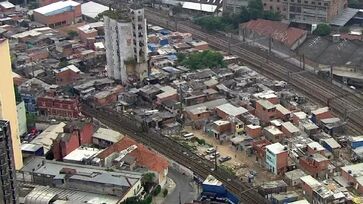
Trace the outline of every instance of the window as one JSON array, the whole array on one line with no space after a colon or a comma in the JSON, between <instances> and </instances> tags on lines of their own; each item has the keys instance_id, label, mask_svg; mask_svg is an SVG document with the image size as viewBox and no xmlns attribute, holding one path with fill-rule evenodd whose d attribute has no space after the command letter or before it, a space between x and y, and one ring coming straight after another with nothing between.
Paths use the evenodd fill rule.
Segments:
<instances>
[{"instance_id":1,"label":"window","mask_svg":"<svg viewBox=\"0 0 363 204\"><path fill-rule=\"evenodd\" d=\"M266 6L266 3L262 4L265 6Z\"/></svg>"},{"instance_id":2,"label":"window","mask_svg":"<svg viewBox=\"0 0 363 204\"><path fill-rule=\"evenodd\" d=\"M318 2L318 5L321 5L321 2Z\"/></svg>"},{"instance_id":3,"label":"window","mask_svg":"<svg viewBox=\"0 0 363 204\"><path fill-rule=\"evenodd\" d=\"M304 1L305 4L308 4L308 1Z\"/></svg>"},{"instance_id":4,"label":"window","mask_svg":"<svg viewBox=\"0 0 363 204\"><path fill-rule=\"evenodd\" d=\"M274 7L270 6L270 10L273 10L273 8Z\"/></svg>"},{"instance_id":5,"label":"window","mask_svg":"<svg viewBox=\"0 0 363 204\"><path fill-rule=\"evenodd\" d=\"M280 9L280 7L275 8L279 11Z\"/></svg>"},{"instance_id":6,"label":"window","mask_svg":"<svg viewBox=\"0 0 363 204\"><path fill-rule=\"evenodd\" d=\"M328 3L324 3L324 6L328 6Z\"/></svg>"},{"instance_id":7,"label":"window","mask_svg":"<svg viewBox=\"0 0 363 204\"><path fill-rule=\"evenodd\" d=\"M311 4L315 5L315 1L312 1Z\"/></svg>"}]
</instances>

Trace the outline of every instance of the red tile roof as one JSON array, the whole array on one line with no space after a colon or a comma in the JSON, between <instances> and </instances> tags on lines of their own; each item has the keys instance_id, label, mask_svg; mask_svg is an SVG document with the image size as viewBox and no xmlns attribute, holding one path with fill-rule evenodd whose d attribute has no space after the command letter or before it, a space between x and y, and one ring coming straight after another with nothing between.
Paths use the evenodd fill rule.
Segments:
<instances>
[{"instance_id":1,"label":"red tile roof","mask_svg":"<svg viewBox=\"0 0 363 204\"><path fill-rule=\"evenodd\" d=\"M109 147L103 151L97 156L101 159L103 159L115 152L119 152L133 145L137 145L137 149L128 154L134 157L135 157L137 165L139 165L147 168L150 170L155 171L159 173L161 173L166 169L167 169L169 164L168 163L167 159L161 155L148 149L148 148L141 144L126 136L125 136L118 142Z\"/></svg>"},{"instance_id":2,"label":"red tile roof","mask_svg":"<svg viewBox=\"0 0 363 204\"><path fill-rule=\"evenodd\" d=\"M242 23L242 27L254 32L258 33L260 35L266 36L270 36L275 40L279 41L290 47L298 40L304 36L308 32L306 31L301 29L290 27L287 24L276 21L273 21L261 19L256 19L258 20L252 20L246 23Z\"/></svg>"}]
</instances>

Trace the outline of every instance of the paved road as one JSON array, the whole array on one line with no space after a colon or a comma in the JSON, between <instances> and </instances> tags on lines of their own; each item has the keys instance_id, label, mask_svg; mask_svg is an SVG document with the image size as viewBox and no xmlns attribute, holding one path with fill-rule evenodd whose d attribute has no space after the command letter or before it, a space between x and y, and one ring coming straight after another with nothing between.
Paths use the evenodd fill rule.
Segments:
<instances>
[{"instance_id":1,"label":"paved road","mask_svg":"<svg viewBox=\"0 0 363 204\"><path fill-rule=\"evenodd\" d=\"M170 178L175 182L176 186L173 192L170 193L167 197L164 202L164 204L179 204L179 191L180 193L181 203L183 203L191 201L196 198L197 194L196 189L192 187L192 183L190 183L191 179L180 173L174 169L173 168L169 168L168 177Z\"/></svg>"}]
</instances>

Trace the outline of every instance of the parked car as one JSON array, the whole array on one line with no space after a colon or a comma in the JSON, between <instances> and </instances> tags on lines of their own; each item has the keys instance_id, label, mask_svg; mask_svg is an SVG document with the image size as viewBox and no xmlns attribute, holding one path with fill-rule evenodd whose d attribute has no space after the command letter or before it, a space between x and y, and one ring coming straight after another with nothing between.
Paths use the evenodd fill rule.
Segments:
<instances>
[{"instance_id":1,"label":"parked car","mask_svg":"<svg viewBox=\"0 0 363 204\"><path fill-rule=\"evenodd\" d=\"M208 148L206 151L207 154L210 154L215 152L216 150L216 149L212 147L213 148Z\"/></svg>"},{"instance_id":2,"label":"parked car","mask_svg":"<svg viewBox=\"0 0 363 204\"><path fill-rule=\"evenodd\" d=\"M224 157L220 157L219 160L220 164L221 163L225 162L232 159L231 158L230 156L222 156Z\"/></svg>"},{"instance_id":3,"label":"parked car","mask_svg":"<svg viewBox=\"0 0 363 204\"><path fill-rule=\"evenodd\" d=\"M215 152L215 153L210 154L209 159L211 160L215 159L216 156L217 158L221 155L220 154L219 152Z\"/></svg>"}]
</instances>

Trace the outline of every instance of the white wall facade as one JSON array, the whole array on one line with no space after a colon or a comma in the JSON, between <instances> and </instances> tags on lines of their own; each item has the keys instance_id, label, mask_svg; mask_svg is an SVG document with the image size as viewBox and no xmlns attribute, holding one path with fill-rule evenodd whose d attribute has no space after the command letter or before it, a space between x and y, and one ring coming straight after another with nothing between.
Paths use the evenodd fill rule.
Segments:
<instances>
[{"instance_id":1,"label":"white wall facade","mask_svg":"<svg viewBox=\"0 0 363 204\"><path fill-rule=\"evenodd\" d=\"M128 82L128 73L131 73L127 69L126 63L134 63L132 72L140 76L143 72L147 71L147 27L143 9L138 9L136 10L131 10L130 13L131 21L117 21L106 16L104 17L105 37L105 41L107 65L107 71L108 77L116 80L120 80L124 84Z\"/></svg>"}]
</instances>

